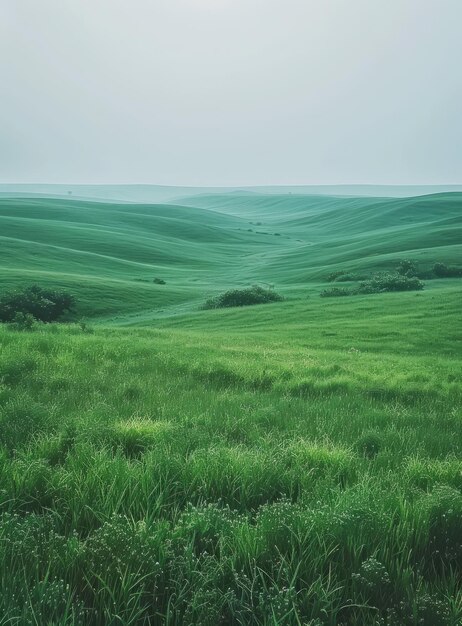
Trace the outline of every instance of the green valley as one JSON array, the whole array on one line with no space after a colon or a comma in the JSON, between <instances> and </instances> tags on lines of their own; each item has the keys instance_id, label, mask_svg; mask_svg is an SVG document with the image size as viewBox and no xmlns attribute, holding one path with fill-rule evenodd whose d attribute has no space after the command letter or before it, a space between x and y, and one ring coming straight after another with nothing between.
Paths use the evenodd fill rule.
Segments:
<instances>
[{"instance_id":1,"label":"green valley","mask_svg":"<svg viewBox=\"0 0 462 626\"><path fill-rule=\"evenodd\" d=\"M433 274L434 264L462 267L462 193L453 191L398 197L323 195L295 189L171 190L151 203L146 189L143 198L105 196L67 197L63 188L55 196L4 190L0 195L0 293L33 285L64 290L76 296L76 308L57 324L34 323L30 330L0 323L0 625L93 626L119 625L392 626L459 626L462 619L462 455L461 278ZM319 293L332 286L354 287L374 274L395 271L402 260L413 260L422 276L424 290L321 298ZM283 295L282 302L203 311L203 302L223 291L259 285Z\"/></svg>"}]
</instances>

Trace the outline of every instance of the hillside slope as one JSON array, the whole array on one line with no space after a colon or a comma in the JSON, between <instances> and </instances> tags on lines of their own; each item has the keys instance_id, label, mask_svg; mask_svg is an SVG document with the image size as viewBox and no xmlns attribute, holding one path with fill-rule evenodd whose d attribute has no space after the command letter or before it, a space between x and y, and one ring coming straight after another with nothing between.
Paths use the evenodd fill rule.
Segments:
<instances>
[{"instance_id":1,"label":"hillside slope","mask_svg":"<svg viewBox=\"0 0 462 626\"><path fill-rule=\"evenodd\" d=\"M70 288L79 300L75 317L86 315L99 323L35 324L26 331L18 325L0 324L0 611L2 624L123 625L283 626L460 626L462 615L462 448L461 279L426 280L425 290L323 298L318 295L332 269L368 271L395 267L400 257L418 260L422 270L439 260L461 265L461 194L402 199L337 198L237 193L184 199L182 204L120 204L53 198L0 199L0 288L36 283ZM287 299L272 304L209 310L198 307L205 297L228 287L270 281Z\"/></svg>"},{"instance_id":2,"label":"hillside slope","mask_svg":"<svg viewBox=\"0 0 462 626\"><path fill-rule=\"evenodd\" d=\"M233 192L196 195L181 199L181 204L120 204L56 198L0 198L0 288L35 282L73 289L80 303L79 315L124 321L138 315L143 319L195 309L207 296L230 287L258 282L270 283L287 296L300 296L317 291L330 271L341 270L366 272L395 267L400 258L411 257L426 267L437 261L456 263L462 256L462 193L447 193L410 198L357 198ZM152 284L153 278L163 278L167 285Z\"/></svg>"}]
</instances>

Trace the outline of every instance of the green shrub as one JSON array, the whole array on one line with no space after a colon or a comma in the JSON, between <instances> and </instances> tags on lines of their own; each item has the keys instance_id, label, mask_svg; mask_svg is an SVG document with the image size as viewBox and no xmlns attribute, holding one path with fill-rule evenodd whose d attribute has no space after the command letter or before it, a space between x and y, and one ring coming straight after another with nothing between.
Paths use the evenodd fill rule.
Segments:
<instances>
[{"instance_id":1,"label":"green shrub","mask_svg":"<svg viewBox=\"0 0 462 626\"><path fill-rule=\"evenodd\" d=\"M420 290L424 289L424 283L416 277L409 277L405 275L385 273L386 274L375 274L370 280L362 282L354 292L358 294L369 294L385 292L394 292Z\"/></svg>"},{"instance_id":2,"label":"green shrub","mask_svg":"<svg viewBox=\"0 0 462 626\"><path fill-rule=\"evenodd\" d=\"M202 308L208 309L245 306L282 301L284 297L270 289L266 289L257 285L247 288L230 290L206 301Z\"/></svg>"},{"instance_id":3,"label":"green shrub","mask_svg":"<svg viewBox=\"0 0 462 626\"><path fill-rule=\"evenodd\" d=\"M28 313L17 312L14 317L11 323L11 327L13 330L24 331L32 330L34 326L35 322L35 318L32 314Z\"/></svg>"},{"instance_id":4,"label":"green shrub","mask_svg":"<svg viewBox=\"0 0 462 626\"><path fill-rule=\"evenodd\" d=\"M357 288L353 289L349 289L342 287L333 287L320 292L320 297L339 297L351 295L370 294L386 292L393 292L419 290L424 289L424 284L419 278L401 273L383 273L374 275L368 280L361 282ZM335 280L354 280L355 276L342 273Z\"/></svg>"},{"instance_id":5,"label":"green shrub","mask_svg":"<svg viewBox=\"0 0 462 626\"><path fill-rule=\"evenodd\" d=\"M434 275L439 278L445 278L462 277L462 268L451 266L447 266L446 264L439 262L440 263L435 263L432 269Z\"/></svg>"},{"instance_id":6,"label":"green shrub","mask_svg":"<svg viewBox=\"0 0 462 626\"><path fill-rule=\"evenodd\" d=\"M75 304L75 300L74 296L66 292L60 291L47 290L35 285L22 289L4 293L0 298L0 322L15 322L17 318L22 324L27 323L27 316L31 316L35 319L45 322L50 322L55 321L71 310ZM18 315L23 316L18 319Z\"/></svg>"}]
</instances>

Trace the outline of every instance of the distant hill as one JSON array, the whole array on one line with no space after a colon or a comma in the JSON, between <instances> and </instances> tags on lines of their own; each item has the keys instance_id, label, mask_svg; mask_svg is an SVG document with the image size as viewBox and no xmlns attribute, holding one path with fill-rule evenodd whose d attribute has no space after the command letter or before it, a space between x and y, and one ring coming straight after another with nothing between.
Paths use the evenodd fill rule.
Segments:
<instances>
[{"instance_id":1,"label":"distant hill","mask_svg":"<svg viewBox=\"0 0 462 626\"><path fill-rule=\"evenodd\" d=\"M359 273L393 268L401 258L411 258L428 267L437 261L460 264L462 257L462 193L445 193L405 198L341 197L287 193L259 193L247 190L221 193L201 191L175 201L166 199L163 203L130 203L78 200L74 195L62 197L9 197L6 191L0 198L0 288L33 283L65 287L75 292L80 302L80 314L118 321L126 321L137 315L147 319L194 309L207 297L226 288L255 283L269 283L289 297L299 297L318 290L330 272L340 270ZM165 286L152 283L155 278L166 280ZM137 189L141 196L147 190ZM88 193L94 188L84 187Z\"/></svg>"},{"instance_id":2,"label":"distant hill","mask_svg":"<svg viewBox=\"0 0 462 626\"><path fill-rule=\"evenodd\" d=\"M218 194L249 193L279 195L295 194L300 195L360 196L373 197L408 197L447 192L462 192L462 185L410 185L406 186L386 185L300 185L288 186L284 185L240 187L190 187L153 185L149 184L113 185L96 184L92 185L72 184L0 184L0 196L37 197L37 196L66 198L70 196L78 199L97 200L106 200L122 202L149 203L167 202L185 197L207 194Z\"/></svg>"}]
</instances>

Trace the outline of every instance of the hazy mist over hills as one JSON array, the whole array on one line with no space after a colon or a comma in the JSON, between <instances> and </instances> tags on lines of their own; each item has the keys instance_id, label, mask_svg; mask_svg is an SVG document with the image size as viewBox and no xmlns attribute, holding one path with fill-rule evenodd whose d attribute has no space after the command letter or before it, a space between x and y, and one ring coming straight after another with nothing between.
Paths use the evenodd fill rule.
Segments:
<instances>
[{"instance_id":1,"label":"hazy mist over hills","mask_svg":"<svg viewBox=\"0 0 462 626\"><path fill-rule=\"evenodd\" d=\"M88 185L12 184L0 184L0 196L13 197L41 196L48 197L60 197L96 200L112 200L120 202L160 202L179 201L183 198L197 195L218 193L223 194L241 193L315 195L390 197L408 197L448 192L457 192L462 191L462 185L423 185L419 186L405 185L398 186L376 185L320 185L282 186L232 187L196 187L145 185Z\"/></svg>"}]
</instances>

